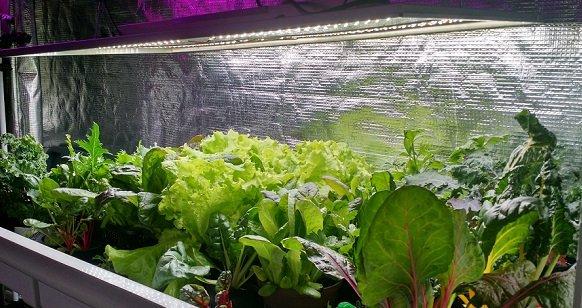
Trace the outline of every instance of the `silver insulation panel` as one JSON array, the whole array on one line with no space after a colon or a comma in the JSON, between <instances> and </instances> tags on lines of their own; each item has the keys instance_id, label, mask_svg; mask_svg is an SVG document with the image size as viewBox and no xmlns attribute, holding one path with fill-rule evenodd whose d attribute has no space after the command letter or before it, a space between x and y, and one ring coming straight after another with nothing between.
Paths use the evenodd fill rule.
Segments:
<instances>
[{"instance_id":1,"label":"silver insulation panel","mask_svg":"<svg viewBox=\"0 0 582 308\"><path fill-rule=\"evenodd\" d=\"M582 133L582 26L574 23L548 23L543 25L333 43L223 51L196 54L58 57L14 60L14 91L17 110L16 128L19 133L33 133L50 149L62 146L66 132L77 138L84 136L93 121L101 125L104 143L111 148L132 150L140 139L146 145L180 145L194 135L230 129L273 138L292 144L305 139L332 139L346 142L379 165L400 153L403 129L423 128L428 131L426 141L442 154L465 142L471 136L481 134L511 134L515 143L523 137L512 115L523 108L530 108L556 134L574 162L581 165ZM545 9L549 17L570 21L578 17L580 6L556 0L570 10ZM59 37L63 31L53 31L68 22L41 19L37 31L44 41L50 41L47 32ZM538 2L530 8L522 0L524 12L544 9Z\"/></svg>"}]
</instances>

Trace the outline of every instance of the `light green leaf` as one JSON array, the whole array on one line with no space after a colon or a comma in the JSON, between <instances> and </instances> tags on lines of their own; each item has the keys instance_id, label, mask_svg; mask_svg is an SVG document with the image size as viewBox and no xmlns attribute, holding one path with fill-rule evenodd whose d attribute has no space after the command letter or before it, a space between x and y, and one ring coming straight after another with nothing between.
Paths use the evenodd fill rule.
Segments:
<instances>
[{"instance_id":1,"label":"light green leaf","mask_svg":"<svg viewBox=\"0 0 582 308\"><path fill-rule=\"evenodd\" d=\"M386 190L390 191L394 190L396 186L394 182L394 180L390 172L386 171L381 171L373 173L371 180L372 185L376 190L377 191L382 191Z\"/></svg>"},{"instance_id":2,"label":"light green leaf","mask_svg":"<svg viewBox=\"0 0 582 308\"><path fill-rule=\"evenodd\" d=\"M487 265L486 263L485 273L489 273L493 271L493 267L496 261L504 255L518 252L519 247L527 238L529 234L531 225L540 218L537 212L530 212L524 215L523 215L513 222L508 224L500 230L497 234L495 243L487 259Z\"/></svg>"},{"instance_id":3,"label":"light green leaf","mask_svg":"<svg viewBox=\"0 0 582 308\"><path fill-rule=\"evenodd\" d=\"M279 209L276 203L270 199L264 199L257 205L258 211L259 220L263 228L271 240L273 240L278 231L280 227L277 221L277 216L279 212Z\"/></svg>"},{"instance_id":4,"label":"light green leaf","mask_svg":"<svg viewBox=\"0 0 582 308\"><path fill-rule=\"evenodd\" d=\"M483 252L487 257L490 253L492 248L496 241L497 235L501 229L510 223L516 220L520 217L530 212L540 212L541 204L540 200L538 198L523 196L504 201L504 202L496 204L485 211L482 216L482 224L479 228L478 235L482 243Z\"/></svg>"},{"instance_id":5,"label":"light green leaf","mask_svg":"<svg viewBox=\"0 0 582 308\"><path fill-rule=\"evenodd\" d=\"M306 199L301 200L297 201L296 206L302 216L303 220L305 223L306 230L306 234L315 233L323 229L323 225L324 219L323 215L320 210L319 207L310 200Z\"/></svg>"},{"instance_id":6,"label":"light green leaf","mask_svg":"<svg viewBox=\"0 0 582 308\"><path fill-rule=\"evenodd\" d=\"M98 124L93 123L90 131L90 135L87 135L87 140L80 140L76 141L77 145L87 152L91 160L91 165L92 171L98 164L98 160L103 157L103 155L109 153L103 146L100 140L100 130Z\"/></svg>"},{"instance_id":7,"label":"light green leaf","mask_svg":"<svg viewBox=\"0 0 582 308\"><path fill-rule=\"evenodd\" d=\"M414 129L412 130L405 130L404 133L404 145L406 152L410 155L414 150L414 144L415 140L425 131L422 129Z\"/></svg>"},{"instance_id":8,"label":"light green leaf","mask_svg":"<svg viewBox=\"0 0 582 308\"><path fill-rule=\"evenodd\" d=\"M338 179L334 177L330 176L322 176L322 178L327 185L337 194L339 198L343 198L342 197L350 194L350 189L347 185L343 183Z\"/></svg>"},{"instance_id":9,"label":"light green leaf","mask_svg":"<svg viewBox=\"0 0 582 308\"><path fill-rule=\"evenodd\" d=\"M34 219L30 219L30 218L24 220L24 225L30 227L34 229L40 230L48 228L55 226L54 224L50 224Z\"/></svg>"},{"instance_id":10,"label":"light green leaf","mask_svg":"<svg viewBox=\"0 0 582 308\"><path fill-rule=\"evenodd\" d=\"M264 237L252 235L244 235L239 240L243 245L252 247L256 251L265 273L270 281L277 284L281 281L284 267L283 263L285 256L285 252L280 248L272 243Z\"/></svg>"},{"instance_id":11,"label":"light green leaf","mask_svg":"<svg viewBox=\"0 0 582 308\"><path fill-rule=\"evenodd\" d=\"M78 201L84 198L94 200L97 194L86 190L73 188L55 188L52 192L53 197L57 200L63 202L73 202Z\"/></svg>"}]
</instances>

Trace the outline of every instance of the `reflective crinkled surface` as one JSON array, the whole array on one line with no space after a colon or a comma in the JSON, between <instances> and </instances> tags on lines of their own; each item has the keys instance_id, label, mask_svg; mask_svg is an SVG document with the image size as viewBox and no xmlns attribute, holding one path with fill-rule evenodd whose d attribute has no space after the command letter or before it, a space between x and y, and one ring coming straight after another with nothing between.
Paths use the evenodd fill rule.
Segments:
<instances>
[{"instance_id":1,"label":"reflective crinkled surface","mask_svg":"<svg viewBox=\"0 0 582 308\"><path fill-rule=\"evenodd\" d=\"M113 149L132 149L140 139L147 145L179 145L195 134L207 134L214 130L234 129L261 136L269 136L292 144L304 139L341 139L379 164L400 153L402 130L410 128L425 128L436 149L446 151L465 142L468 137L479 134L512 134L512 140L521 140L520 130L512 115L523 108L530 108L551 129L555 131L574 161L582 165L582 158L573 154L582 148L582 25L570 23L554 23L535 26L413 36L361 41L223 51L193 54L61 57L15 60L16 126L18 133L33 132L49 149L62 146L65 134L70 133L75 138L84 135L94 120L101 125L104 143ZM88 14L87 8L56 8L47 3L48 12L62 9L61 20L38 17L36 32L40 42L66 37L81 37L92 31L91 18L86 18L84 28L73 12ZM582 16L580 5L570 1L525 1L496 1L496 6L547 15L551 19L570 21ZM142 1L167 18L174 14L168 1ZM145 15L138 10L113 15L120 20L143 20ZM480 7L482 1L462 1L468 6Z\"/></svg>"}]
</instances>

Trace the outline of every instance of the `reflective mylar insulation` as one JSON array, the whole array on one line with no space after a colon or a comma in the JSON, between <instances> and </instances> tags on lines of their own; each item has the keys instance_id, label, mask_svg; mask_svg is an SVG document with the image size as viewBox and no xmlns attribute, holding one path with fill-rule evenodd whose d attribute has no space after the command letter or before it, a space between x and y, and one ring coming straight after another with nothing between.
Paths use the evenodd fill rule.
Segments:
<instances>
[{"instance_id":1,"label":"reflective mylar insulation","mask_svg":"<svg viewBox=\"0 0 582 308\"><path fill-rule=\"evenodd\" d=\"M66 132L77 138L85 134L93 121L100 124L104 143L112 149L132 150L140 139L146 145L180 145L194 135L232 129L260 136L268 136L293 144L305 139L331 139L345 141L379 165L402 152L402 133L404 129L427 128L425 141L442 153L466 142L469 137L480 134L511 134L513 143L524 139L512 115L523 108L529 108L556 134L573 162L582 165L582 94L582 26L568 23L555 23L535 26L401 37L333 43L222 51L193 54L60 57L15 60L15 92L18 114L16 125L20 133L33 132L50 149L62 146ZM577 16L577 11L567 11L563 16Z\"/></svg>"}]
</instances>

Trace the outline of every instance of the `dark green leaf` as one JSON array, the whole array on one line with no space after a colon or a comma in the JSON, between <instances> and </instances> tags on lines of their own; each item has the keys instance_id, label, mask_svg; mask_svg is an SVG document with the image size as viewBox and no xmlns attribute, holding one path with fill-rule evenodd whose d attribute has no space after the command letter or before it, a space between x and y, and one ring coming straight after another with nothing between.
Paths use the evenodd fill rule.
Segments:
<instances>
[{"instance_id":1,"label":"dark green leaf","mask_svg":"<svg viewBox=\"0 0 582 308\"><path fill-rule=\"evenodd\" d=\"M470 284L469 288L475 291L476 295L469 300L475 306L487 305L490 307L500 307L522 288L529 284L531 277L535 270L535 266L529 261L524 261L512 265L508 267L490 274L485 274L480 280ZM513 307L523 307L517 305Z\"/></svg>"},{"instance_id":2,"label":"dark green leaf","mask_svg":"<svg viewBox=\"0 0 582 308\"><path fill-rule=\"evenodd\" d=\"M153 148L149 151L148 151L143 160L142 177L142 185L144 190L148 192L157 193L161 193L163 189L167 187L170 183L170 178L165 170L162 165L167 155L167 151L161 148Z\"/></svg>"},{"instance_id":3,"label":"dark green leaf","mask_svg":"<svg viewBox=\"0 0 582 308\"><path fill-rule=\"evenodd\" d=\"M152 282L152 287L158 289L163 289L173 280L180 279L191 283L198 276L206 276L210 271L210 262L205 259L200 259L201 254L197 253L197 258L191 257L187 251L193 251L189 253L191 254L195 253L194 248L190 247L187 249L183 242L179 241L176 245L167 250L162 256L157 264L156 270Z\"/></svg>"}]
</instances>

